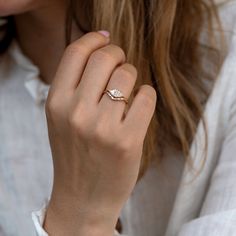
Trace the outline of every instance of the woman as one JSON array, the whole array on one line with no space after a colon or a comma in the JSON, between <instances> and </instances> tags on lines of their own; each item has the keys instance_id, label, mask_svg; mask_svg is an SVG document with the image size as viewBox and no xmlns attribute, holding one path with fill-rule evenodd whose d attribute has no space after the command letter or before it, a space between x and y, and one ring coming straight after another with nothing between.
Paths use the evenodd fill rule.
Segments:
<instances>
[{"instance_id":1,"label":"woman","mask_svg":"<svg viewBox=\"0 0 236 236\"><path fill-rule=\"evenodd\" d=\"M148 1L112 1L12 0L0 2L1 28L0 97L0 156L1 160L0 235L36 235L89 235L94 236L119 234L133 236L171 235L187 236L214 235L229 236L236 235L236 164L234 156L236 151L236 72L236 40L234 24L236 13L236 1L220 3L209 1L170 0ZM223 46L226 42L228 50Z\"/></svg>"}]
</instances>

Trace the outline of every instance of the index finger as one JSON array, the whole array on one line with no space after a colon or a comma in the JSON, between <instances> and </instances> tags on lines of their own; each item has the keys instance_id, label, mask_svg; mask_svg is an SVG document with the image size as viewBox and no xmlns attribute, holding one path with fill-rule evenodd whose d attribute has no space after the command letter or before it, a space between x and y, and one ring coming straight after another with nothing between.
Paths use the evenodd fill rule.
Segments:
<instances>
[{"instance_id":1,"label":"index finger","mask_svg":"<svg viewBox=\"0 0 236 236\"><path fill-rule=\"evenodd\" d=\"M53 89L62 90L64 91L68 89L75 89L77 86L81 77L86 64L89 57L92 52L108 44L110 40L109 41L109 37L104 35L101 31L96 32L90 32L84 35L74 42L67 47L63 56L59 64L59 66L52 84Z\"/></svg>"}]
</instances>

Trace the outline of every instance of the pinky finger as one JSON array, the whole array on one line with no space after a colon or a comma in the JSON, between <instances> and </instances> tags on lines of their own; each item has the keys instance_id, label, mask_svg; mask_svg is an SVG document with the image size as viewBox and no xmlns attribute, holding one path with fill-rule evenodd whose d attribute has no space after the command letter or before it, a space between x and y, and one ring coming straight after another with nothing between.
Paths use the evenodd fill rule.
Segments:
<instances>
[{"instance_id":1,"label":"pinky finger","mask_svg":"<svg viewBox=\"0 0 236 236\"><path fill-rule=\"evenodd\" d=\"M135 137L139 139L144 140L145 137L150 123L152 118L153 117L156 105L156 92L154 88L148 85L141 85L139 89L125 118L123 122L126 129L130 131L134 136Z\"/></svg>"}]
</instances>

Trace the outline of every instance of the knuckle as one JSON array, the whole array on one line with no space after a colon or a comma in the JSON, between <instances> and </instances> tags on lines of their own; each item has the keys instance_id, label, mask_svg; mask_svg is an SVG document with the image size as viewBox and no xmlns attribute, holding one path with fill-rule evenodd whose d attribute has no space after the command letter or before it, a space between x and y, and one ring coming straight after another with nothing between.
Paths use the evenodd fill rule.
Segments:
<instances>
[{"instance_id":1,"label":"knuckle","mask_svg":"<svg viewBox=\"0 0 236 236\"><path fill-rule=\"evenodd\" d=\"M71 44L68 46L67 47L65 52L68 56L77 55L77 54L82 55L86 55L88 53L88 49L86 45L83 43L78 41L76 42L75 42Z\"/></svg>"},{"instance_id":2,"label":"knuckle","mask_svg":"<svg viewBox=\"0 0 236 236\"><path fill-rule=\"evenodd\" d=\"M135 67L132 65L127 63L117 68L116 72L118 73L120 77L123 77L131 80L136 78L137 76L137 71L136 67Z\"/></svg>"},{"instance_id":3,"label":"knuckle","mask_svg":"<svg viewBox=\"0 0 236 236\"><path fill-rule=\"evenodd\" d=\"M115 61L114 55L113 55L105 50L104 49L100 49L95 51L91 54L90 59L91 60L96 63L98 62L107 61Z\"/></svg>"},{"instance_id":4,"label":"knuckle","mask_svg":"<svg viewBox=\"0 0 236 236\"><path fill-rule=\"evenodd\" d=\"M55 95L49 95L46 101L45 106L46 115L51 117L51 116L58 115L60 112L61 108L60 103Z\"/></svg>"},{"instance_id":5,"label":"knuckle","mask_svg":"<svg viewBox=\"0 0 236 236\"><path fill-rule=\"evenodd\" d=\"M148 85L145 85L141 87L144 88L140 90L140 94L139 94L141 101L142 102L144 106L153 106L155 104L156 100L156 93L155 89Z\"/></svg>"},{"instance_id":6,"label":"knuckle","mask_svg":"<svg viewBox=\"0 0 236 236\"><path fill-rule=\"evenodd\" d=\"M73 109L69 112L68 117L68 122L70 126L76 133L81 135L85 133L86 133L86 127L87 127L86 123L85 114L83 114L82 110L79 105L78 107L77 105L76 109Z\"/></svg>"},{"instance_id":7,"label":"knuckle","mask_svg":"<svg viewBox=\"0 0 236 236\"><path fill-rule=\"evenodd\" d=\"M93 132L91 134L91 138L93 141L94 142L98 144L107 145L108 143L108 136L106 132L105 131L104 125L102 123L98 123L100 124L97 124L93 130Z\"/></svg>"},{"instance_id":8,"label":"knuckle","mask_svg":"<svg viewBox=\"0 0 236 236\"><path fill-rule=\"evenodd\" d=\"M71 129L73 133L77 134L75 135L81 138L86 138L87 136L87 128L86 128L87 126L83 119L76 114L78 113L71 113L68 119L68 122Z\"/></svg>"},{"instance_id":9,"label":"knuckle","mask_svg":"<svg viewBox=\"0 0 236 236\"><path fill-rule=\"evenodd\" d=\"M126 139L120 141L119 144L118 149L119 153L120 153L125 156L132 153L132 152L135 148L135 144L134 140L130 138L126 138Z\"/></svg>"},{"instance_id":10,"label":"knuckle","mask_svg":"<svg viewBox=\"0 0 236 236\"><path fill-rule=\"evenodd\" d=\"M123 61L125 58L125 54L123 50L118 46L113 44L111 44L107 46L99 49L95 51L91 54L91 59L97 61L111 61L115 62L121 58Z\"/></svg>"},{"instance_id":11,"label":"knuckle","mask_svg":"<svg viewBox=\"0 0 236 236\"><path fill-rule=\"evenodd\" d=\"M119 154L118 156L121 158L129 156L131 156L134 151L137 144L135 143L137 143L131 136L129 137L126 136L124 139L124 137L119 130L120 129L116 130L113 129L112 136L111 138L111 134L110 129L108 125L102 122L99 122L94 126L92 131L89 136L89 138L90 142L94 145L106 148L110 148L115 151L113 152Z\"/></svg>"},{"instance_id":12,"label":"knuckle","mask_svg":"<svg viewBox=\"0 0 236 236\"><path fill-rule=\"evenodd\" d=\"M123 49L117 45L113 44L111 44L107 46L108 47L103 49L106 50L107 49L113 51L117 51L118 54L122 56L120 57L124 59L125 57L126 59L126 55Z\"/></svg>"},{"instance_id":13,"label":"knuckle","mask_svg":"<svg viewBox=\"0 0 236 236\"><path fill-rule=\"evenodd\" d=\"M75 127L77 127L78 123L77 114L73 111L74 112L70 111L68 114L68 122L70 126L74 128Z\"/></svg>"},{"instance_id":14,"label":"knuckle","mask_svg":"<svg viewBox=\"0 0 236 236\"><path fill-rule=\"evenodd\" d=\"M154 103L152 98L148 95L144 93L142 94L141 95L141 101L143 106L147 107L151 107L153 104Z\"/></svg>"}]
</instances>

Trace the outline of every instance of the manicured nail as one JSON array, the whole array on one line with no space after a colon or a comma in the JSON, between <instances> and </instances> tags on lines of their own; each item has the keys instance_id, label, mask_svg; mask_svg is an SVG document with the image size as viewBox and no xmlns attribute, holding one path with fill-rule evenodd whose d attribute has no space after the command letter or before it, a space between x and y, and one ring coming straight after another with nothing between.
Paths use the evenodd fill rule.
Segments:
<instances>
[{"instance_id":1,"label":"manicured nail","mask_svg":"<svg viewBox=\"0 0 236 236\"><path fill-rule=\"evenodd\" d=\"M109 37L110 35L110 33L109 32L104 30L99 30L101 31L97 31L106 37Z\"/></svg>"}]
</instances>

